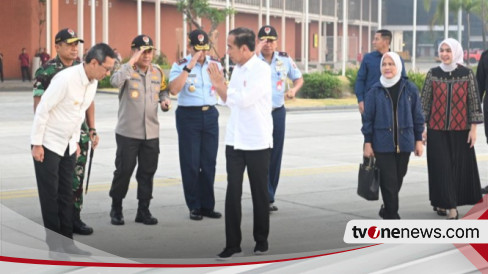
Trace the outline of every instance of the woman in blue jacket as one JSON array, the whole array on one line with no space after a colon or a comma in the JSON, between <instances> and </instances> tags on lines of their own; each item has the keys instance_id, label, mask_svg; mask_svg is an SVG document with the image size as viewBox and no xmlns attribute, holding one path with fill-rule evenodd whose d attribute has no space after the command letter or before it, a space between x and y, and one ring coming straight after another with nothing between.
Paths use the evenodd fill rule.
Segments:
<instances>
[{"instance_id":1,"label":"woman in blue jacket","mask_svg":"<svg viewBox=\"0 0 488 274\"><path fill-rule=\"evenodd\" d=\"M393 52L388 52L383 55L381 62L381 78L369 91L365 100L365 119L362 130L365 139L364 152L364 157L376 157L376 164L380 170L380 185L383 201L379 214L384 219L401 219L398 213L399 205L398 196L407 168L411 152L414 151L416 156L421 156L423 152L422 135L424 128L424 119L417 87L407 79L401 77L402 65L399 55Z\"/></svg>"}]
</instances>

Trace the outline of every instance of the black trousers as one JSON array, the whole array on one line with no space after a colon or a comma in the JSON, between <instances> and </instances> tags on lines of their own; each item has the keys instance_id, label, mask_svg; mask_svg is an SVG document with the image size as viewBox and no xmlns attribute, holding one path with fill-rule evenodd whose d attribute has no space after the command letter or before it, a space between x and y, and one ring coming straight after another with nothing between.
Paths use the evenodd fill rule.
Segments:
<instances>
[{"instance_id":1,"label":"black trousers","mask_svg":"<svg viewBox=\"0 0 488 274\"><path fill-rule=\"evenodd\" d=\"M22 66L21 68L22 80L23 81L27 80L30 81L29 68L30 67L26 67Z\"/></svg>"},{"instance_id":2,"label":"black trousers","mask_svg":"<svg viewBox=\"0 0 488 274\"><path fill-rule=\"evenodd\" d=\"M43 162L34 161L35 172L36 176L40 203L43 221L46 231L46 242L51 249L60 246L62 237L56 234L60 234L68 238L73 238L73 229L72 225L73 213L73 202L72 177L74 170L76 158L76 154L69 155L69 146L66 150L64 156L60 156L44 147L44 158Z\"/></svg>"},{"instance_id":3,"label":"black trousers","mask_svg":"<svg viewBox=\"0 0 488 274\"><path fill-rule=\"evenodd\" d=\"M117 146L115 164L116 168L113 179L109 195L115 199L123 199L127 195L130 179L137 163L138 163L136 177L138 184L137 195L137 199L142 200L150 200L152 197L154 175L157 169L159 153L159 138L147 140L135 139L116 134L116 140Z\"/></svg>"},{"instance_id":4,"label":"black trousers","mask_svg":"<svg viewBox=\"0 0 488 274\"><path fill-rule=\"evenodd\" d=\"M384 210L383 219L401 219L398 213L399 207L399 194L403 181L404 176L406 175L411 152L402 152L400 153L375 153L376 163L380 171L380 187L384 205Z\"/></svg>"},{"instance_id":5,"label":"black trousers","mask_svg":"<svg viewBox=\"0 0 488 274\"><path fill-rule=\"evenodd\" d=\"M247 170L250 183L253 207L253 234L255 242L267 242L269 231L269 208L268 185L268 177L270 154L270 149L251 151L235 150L233 146L226 146L226 165L228 180L225 204L226 247L231 248L235 248L240 247L242 238L241 229L241 220L242 216L241 209L241 203L243 179L244 172L247 166Z\"/></svg>"}]
</instances>

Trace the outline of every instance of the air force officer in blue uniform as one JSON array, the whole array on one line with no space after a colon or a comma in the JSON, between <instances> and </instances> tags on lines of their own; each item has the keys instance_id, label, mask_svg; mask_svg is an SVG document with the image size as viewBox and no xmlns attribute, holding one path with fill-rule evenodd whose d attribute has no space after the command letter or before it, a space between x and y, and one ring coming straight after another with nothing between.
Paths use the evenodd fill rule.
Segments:
<instances>
[{"instance_id":1,"label":"air force officer in blue uniform","mask_svg":"<svg viewBox=\"0 0 488 274\"><path fill-rule=\"evenodd\" d=\"M201 220L203 216L211 218L221 218L221 213L214 211L215 202L213 185L214 185L216 161L218 146L219 127L218 122L219 113L215 106L217 102L217 97L207 72L209 62L219 62L206 55L210 49L208 35L203 31L198 29L190 32L189 50L191 54L173 64L170 74L169 85L171 94L178 95L178 107L176 111L176 125L178 134L180 166L186 203L190 211L190 220Z\"/></svg>"},{"instance_id":2,"label":"air force officer in blue uniform","mask_svg":"<svg viewBox=\"0 0 488 274\"><path fill-rule=\"evenodd\" d=\"M301 73L292 59L286 52L277 52L277 42L278 36L275 28L269 25L265 25L259 30L258 35L260 42L256 50L259 58L269 64L271 68L272 98L273 134L273 148L271 154L269 172L268 188L270 203L270 212L279 210L274 204L275 198L275 194L279 180L284 143L286 110L284 106L285 98L290 99L294 98L296 94L303 84L303 78ZM287 77L293 81L293 87L288 86Z\"/></svg>"}]
</instances>

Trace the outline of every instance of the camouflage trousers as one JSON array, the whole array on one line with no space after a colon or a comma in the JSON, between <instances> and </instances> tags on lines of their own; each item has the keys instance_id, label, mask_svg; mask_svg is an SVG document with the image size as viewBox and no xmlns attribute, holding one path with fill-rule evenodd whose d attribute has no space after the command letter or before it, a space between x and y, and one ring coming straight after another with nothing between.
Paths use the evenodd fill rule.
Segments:
<instances>
[{"instance_id":1,"label":"camouflage trousers","mask_svg":"<svg viewBox=\"0 0 488 274\"><path fill-rule=\"evenodd\" d=\"M86 123L87 122L83 122L81 128L80 138L79 142L80 150L80 154L77 159L73 176L73 181L72 185L73 193L74 205L76 210L80 211L82 207L83 203L83 184L85 173L85 169L88 157L89 144L90 138L89 133L89 129Z\"/></svg>"}]
</instances>

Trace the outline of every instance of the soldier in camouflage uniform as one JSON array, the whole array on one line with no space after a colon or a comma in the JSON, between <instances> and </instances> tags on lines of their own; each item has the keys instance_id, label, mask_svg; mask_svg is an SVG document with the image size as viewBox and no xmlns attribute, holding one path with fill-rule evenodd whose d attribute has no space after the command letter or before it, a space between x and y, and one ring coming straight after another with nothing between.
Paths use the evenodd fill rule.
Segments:
<instances>
[{"instance_id":1,"label":"soldier in camouflage uniform","mask_svg":"<svg viewBox=\"0 0 488 274\"><path fill-rule=\"evenodd\" d=\"M63 29L56 35L55 39L57 55L54 59L50 60L36 71L36 81L34 85L34 113L38 105L44 92L48 87L55 74L68 67L79 64L77 60L78 54L78 43L84 41L77 37L75 32L70 29ZM73 228L73 232L82 235L88 235L93 233L93 229L85 224L80 217L80 213L83 202L83 182L90 139L94 149L97 145L99 140L95 129L94 112L94 103L92 103L86 112L86 119L81 128L80 141L79 140L80 153L76 163L75 170L73 177L74 209Z\"/></svg>"}]
</instances>

